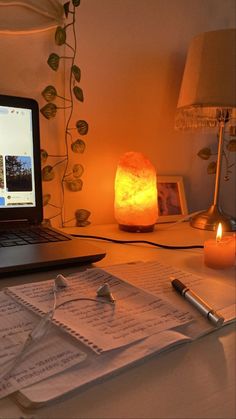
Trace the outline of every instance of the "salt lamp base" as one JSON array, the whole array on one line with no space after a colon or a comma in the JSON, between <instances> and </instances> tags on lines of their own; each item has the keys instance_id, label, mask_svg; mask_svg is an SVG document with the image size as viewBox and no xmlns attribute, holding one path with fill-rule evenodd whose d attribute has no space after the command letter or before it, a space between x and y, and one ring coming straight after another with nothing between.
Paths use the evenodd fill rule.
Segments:
<instances>
[{"instance_id":1,"label":"salt lamp base","mask_svg":"<svg viewBox=\"0 0 236 419\"><path fill-rule=\"evenodd\" d=\"M155 224L146 226L134 225L129 225L119 224L119 229L124 231L131 232L136 233L134 232L141 233L152 232L154 229Z\"/></svg>"}]
</instances>

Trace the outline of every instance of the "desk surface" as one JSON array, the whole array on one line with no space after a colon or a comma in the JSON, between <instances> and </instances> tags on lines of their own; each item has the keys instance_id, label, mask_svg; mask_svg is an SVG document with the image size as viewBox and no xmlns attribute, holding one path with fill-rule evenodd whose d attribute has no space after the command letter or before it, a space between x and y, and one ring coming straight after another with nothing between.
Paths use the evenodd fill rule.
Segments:
<instances>
[{"instance_id":1,"label":"desk surface","mask_svg":"<svg viewBox=\"0 0 236 419\"><path fill-rule=\"evenodd\" d=\"M194 342L157 355L135 367L131 367L114 377L107 379L60 402L29 412L23 412L9 397L0 401L0 418L58 418L65 419L74 418L185 418L212 418L232 419L236 417L236 327L235 323L225 327ZM108 242L96 240L96 244L107 251L107 256L95 265L102 267L116 263L138 260L158 259L162 261L203 276L223 278L235 278L235 268L223 271L214 271L204 266L203 262L202 249L182 250L169 250L138 244L120 245ZM126 233L119 231L116 225L106 225L66 229L67 232L102 236L125 240L142 239L164 244L176 245L202 244L207 238L214 237L215 233L190 228L188 223L172 225L166 224L159 224L154 233L140 234ZM26 281L26 275L9 279L1 279L0 284L1 288ZM30 281L51 278L60 271L54 271L31 274ZM61 272L65 274L79 270L75 268L65 269Z\"/></svg>"}]
</instances>

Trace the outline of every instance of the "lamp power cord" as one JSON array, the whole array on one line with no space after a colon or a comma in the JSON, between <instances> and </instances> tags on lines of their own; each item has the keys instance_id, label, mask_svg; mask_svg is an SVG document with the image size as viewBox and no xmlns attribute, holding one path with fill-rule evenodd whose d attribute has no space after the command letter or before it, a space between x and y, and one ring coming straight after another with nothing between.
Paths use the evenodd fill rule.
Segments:
<instances>
[{"instance_id":1,"label":"lamp power cord","mask_svg":"<svg viewBox=\"0 0 236 419\"><path fill-rule=\"evenodd\" d=\"M118 244L144 244L165 249L174 250L187 249L204 248L204 246L202 245L180 245L176 246L172 245L166 245L146 240L123 240L110 238L101 236L93 235L84 235L71 233L70 235L75 237L91 239L100 240L111 242ZM185 221L187 221L193 216L197 214L202 212L202 210L201 210L184 216L180 219L173 223L169 224L165 229L169 229L176 225Z\"/></svg>"},{"instance_id":2,"label":"lamp power cord","mask_svg":"<svg viewBox=\"0 0 236 419\"><path fill-rule=\"evenodd\" d=\"M82 238L93 239L106 241L118 244L144 244L165 249L187 249L202 248L205 246L201 245L176 245L178 246L170 245L166 245L146 240L123 240L100 236L94 235L69 234L72 236Z\"/></svg>"}]
</instances>

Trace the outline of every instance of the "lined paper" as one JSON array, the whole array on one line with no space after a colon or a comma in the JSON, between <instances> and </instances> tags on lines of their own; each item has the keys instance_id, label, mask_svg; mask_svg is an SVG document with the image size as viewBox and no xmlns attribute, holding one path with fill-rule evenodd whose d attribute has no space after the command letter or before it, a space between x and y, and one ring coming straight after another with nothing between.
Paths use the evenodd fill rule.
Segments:
<instances>
[{"instance_id":1,"label":"lined paper","mask_svg":"<svg viewBox=\"0 0 236 419\"><path fill-rule=\"evenodd\" d=\"M33 313L29 311L15 301L3 292L0 292L0 398L4 397L20 389L42 380L65 370L81 362L86 358L86 354L80 350L75 344L65 339L55 331L55 327L50 327L47 334L38 342L32 345L27 349L18 363L8 376L1 378L8 371L24 344L28 335L38 322L39 318Z\"/></svg>"},{"instance_id":2,"label":"lined paper","mask_svg":"<svg viewBox=\"0 0 236 419\"><path fill-rule=\"evenodd\" d=\"M149 261L145 262L135 262L111 266L104 269L114 275L121 277L134 285L162 298L164 298L180 310L186 310L194 319L198 319L203 316L186 300L176 293L171 284L171 279L176 278L180 279L183 283L194 291L211 306L216 310L220 310L224 316L226 321L230 321L235 319L236 307L235 297L236 287L235 282L216 280L212 278L201 277L167 264L160 263L159 261Z\"/></svg>"},{"instance_id":3,"label":"lined paper","mask_svg":"<svg viewBox=\"0 0 236 419\"><path fill-rule=\"evenodd\" d=\"M158 332L169 329L192 320L191 315L184 310L180 310L162 298L150 294L100 269L96 268L69 277L69 287L62 290L58 296L58 303L69 302L55 311L54 322L96 352L99 353L121 347L132 343ZM40 313L46 313L53 304L52 281L48 281L11 287L8 291L24 304ZM97 288L107 282L116 300L116 304L106 304L100 303L101 299L95 297ZM85 297L97 299L89 302ZM68 301L78 297L78 301Z\"/></svg>"}]
</instances>

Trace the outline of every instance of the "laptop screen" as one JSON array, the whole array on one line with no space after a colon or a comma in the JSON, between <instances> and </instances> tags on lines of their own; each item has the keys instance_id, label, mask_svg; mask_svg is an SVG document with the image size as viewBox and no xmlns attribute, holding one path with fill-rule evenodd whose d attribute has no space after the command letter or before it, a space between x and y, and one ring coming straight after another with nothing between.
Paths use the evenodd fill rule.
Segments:
<instances>
[{"instance_id":1,"label":"laptop screen","mask_svg":"<svg viewBox=\"0 0 236 419\"><path fill-rule=\"evenodd\" d=\"M0 148L1 152L0 157L0 207L13 206L17 207L26 206L35 206L34 170L33 153L32 118L32 113L31 109L27 109L7 106L0 106Z\"/></svg>"},{"instance_id":2,"label":"laptop screen","mask_svg":"<svg viewBox=\"0 0 236 419\"><path fill-rule=\"evenodd\" d=\"M40 161L39 130L39 126L38 105L33 99L19 98L11 96L0 96L0 219L8 220L29 219L35 222L40 222L42 217L41 210L41 194Z\"/></svg>"}]
</instances>

